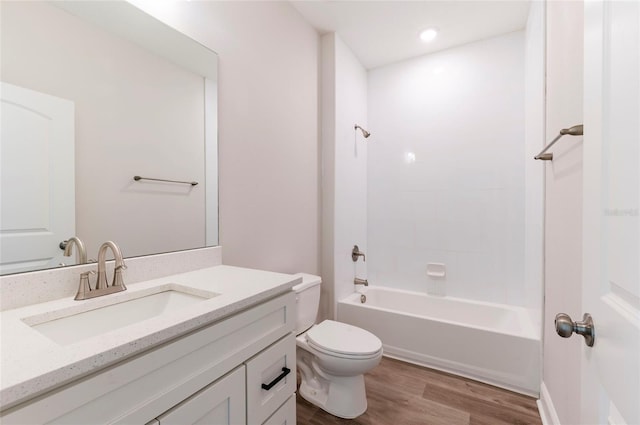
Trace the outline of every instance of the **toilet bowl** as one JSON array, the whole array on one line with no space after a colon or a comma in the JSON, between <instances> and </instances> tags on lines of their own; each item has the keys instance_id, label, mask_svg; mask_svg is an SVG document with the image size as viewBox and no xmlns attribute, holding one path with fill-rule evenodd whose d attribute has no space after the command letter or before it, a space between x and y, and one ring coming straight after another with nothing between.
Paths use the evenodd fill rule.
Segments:
<instances>
[{"instance_id":1,"label":"toilet bowl","mask_svg":"<svg viewBox=\"0 0 640 425\"><path fill-rule=\"evenodd\" d=\"M301 378L299 393L306 400L333 415L343 418L352 419L364 413L367 408L364 374L379 364L383 353L381 340L371 333L358 327L330 320L326 320L318 324L314 324L317 313L319 302L321 280L317 275L298 274L304 278L302 283L293 288L296 293L297 305L296 341L297 347L297 365Z\"/></svg>"}]
</instances>

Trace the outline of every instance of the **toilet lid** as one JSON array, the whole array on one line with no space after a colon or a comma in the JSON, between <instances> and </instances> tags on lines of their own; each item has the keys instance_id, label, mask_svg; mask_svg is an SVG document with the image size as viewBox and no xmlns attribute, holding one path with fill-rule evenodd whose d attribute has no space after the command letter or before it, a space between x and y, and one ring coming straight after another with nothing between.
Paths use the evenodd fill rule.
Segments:
<instances>
[{"instance_id":1,"label":"toilet lid","mask_svg":"<svg viewBox=\"0 0 640 425\"><path fill-rule=\"evenodd\" d=\"M341 354L355 356L359 355L364 356L375 354L381 349L382 345L381 340L373 334L363 329L347 324L330 320L326 320L318 325L312 327L306 334L308 343L313 346L321 350Z\"/></svg>"}]
</instances>

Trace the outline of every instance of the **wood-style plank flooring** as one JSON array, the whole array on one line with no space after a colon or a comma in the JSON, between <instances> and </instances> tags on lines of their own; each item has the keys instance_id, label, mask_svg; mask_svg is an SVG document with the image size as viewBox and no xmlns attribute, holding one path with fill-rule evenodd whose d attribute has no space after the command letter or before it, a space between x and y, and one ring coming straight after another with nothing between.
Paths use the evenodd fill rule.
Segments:
<instances>
[{"instance_id":1,"label":"wood-style plank flooring","mask_svg":"<svg viewBox=\"0 0 640 425\"><path fill-rule=\"evenodd\" d=\"M349 424L354 425L519 425L530 424L541 425L541 421L534 398L508 391L461 377L387 358L383 358L380 364L365 376L368 405L367 411L358 418L351 420L337 418L316 407L297 395L297 425Z\"/></svg>"}]
</instances>

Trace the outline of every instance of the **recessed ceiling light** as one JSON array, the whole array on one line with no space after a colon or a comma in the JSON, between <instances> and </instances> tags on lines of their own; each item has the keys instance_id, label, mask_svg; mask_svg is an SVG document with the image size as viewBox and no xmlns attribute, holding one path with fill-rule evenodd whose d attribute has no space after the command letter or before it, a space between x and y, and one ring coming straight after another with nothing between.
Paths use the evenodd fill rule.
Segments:
<instances>
[{"instance_id":1,"label":"recessed ceiling light","mask_svg":"<svg viewBox=\"0 0 640 425\"><path fill-rule=\"evenodd\" d=\"M420 33L420 39L424 42L429 42L433 41L436 37L438 33L438 31L437 30L433 28L429 28Z\"/></svg>"}]
</instances>

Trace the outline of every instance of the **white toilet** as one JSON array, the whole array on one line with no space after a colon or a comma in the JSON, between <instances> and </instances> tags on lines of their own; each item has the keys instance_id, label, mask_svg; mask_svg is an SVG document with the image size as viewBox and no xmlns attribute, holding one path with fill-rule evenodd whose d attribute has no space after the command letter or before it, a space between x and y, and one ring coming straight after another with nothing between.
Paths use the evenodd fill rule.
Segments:
<instances>
[{"instance_id":1,"label":"white toilet","mask_svg":"<svg viewBox=\"0 0 640 425\"><path fill-rule=\"evenodd\" d=\"M297 307L296 341L297 345L297 366L301 376L300 395L309 402L338 417L352 419L364 413L367 408L364 374L379 364L383 353L381 340L366 330L350 325L330 320L314 325L318 311L320 296L320 277L306 274L297 274L303 278L303 282L293 288L296 293Z\"/></svg>"}]
</instances>

